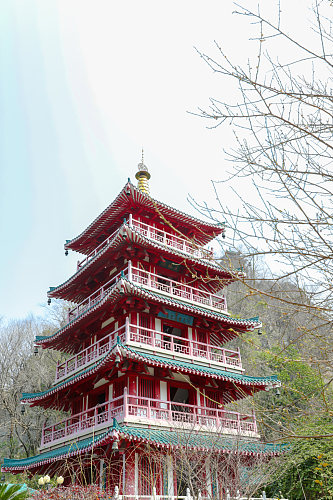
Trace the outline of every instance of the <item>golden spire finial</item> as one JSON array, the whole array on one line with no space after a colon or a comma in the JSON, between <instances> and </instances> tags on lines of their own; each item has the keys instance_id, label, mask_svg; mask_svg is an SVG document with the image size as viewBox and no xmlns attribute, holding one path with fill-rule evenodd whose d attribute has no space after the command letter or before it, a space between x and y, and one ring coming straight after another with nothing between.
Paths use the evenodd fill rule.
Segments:
<instances>
[{"instance_id":1,"label":"golden spire finial","mask_svg":"<svg viewBox=\"0 0 333 500\"><path fill-rule=\"evenodd\" d=\"M138 165L138 171L135 176L138 181L138 189L146 194L149 194L149 184L148 182L150 178L151 177L145 164L144 163L144 151L142 147L142 152L141 161Z\"/></svg>"}]
</instances>

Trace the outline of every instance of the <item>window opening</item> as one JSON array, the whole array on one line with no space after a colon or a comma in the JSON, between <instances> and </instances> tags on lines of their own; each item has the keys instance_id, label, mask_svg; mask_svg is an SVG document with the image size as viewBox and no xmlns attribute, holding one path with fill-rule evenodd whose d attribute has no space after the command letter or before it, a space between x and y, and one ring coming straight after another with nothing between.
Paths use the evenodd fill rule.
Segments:
<instances>
[{"instance_id":1,"label":"window opening","mask_svg":"<svg viewBox=\"0 0 333 500\"><path fill-rule=\"evenodd\" d=\"M188 389L180 388L181 387L170 386L170 398L172 402L180 403L189 404L189 393Z\"/></svg>"},{"instance_id":2,"label":"window opening","mask_svg":"<svg viewBox=\"0 0 333 500\"><path fill-rule=\"evenodd\" d=\"M170 395L172 416L172 420L181 422L192 423L193 417L193 409L189 406L192 394L190 394L189 390L181 387L170 386Z\"/></svg>"},{"instance_id":3,"label":"window opening","mask_svg":"<svg viewBox=\"0 0 333 500\"><path fill-rule=\"evenodd\" d=\"M99 415L107 411L107 405L103 404L106 402L106 398L105 391L103 392L98 394L96 399L97 401L97 403L96 403L98 407L97 411Z\"/></svg>"},{"instance_id":4,"label":"window opening","mask_svg":"<svg viewBox=\"0 0 333 500\"><path fill-rule=\"evenodd\" d=\"M159 274L157 278L157 287L158 289L163 291L168 292L170 291L170 281L169 277L163 274Z\"/></svg>"},{"instance_id":5,"label":"window opening","mask_svg":"<svg viewBox=\"0 0 333 500\"><path fill-rule=\"evenodd\" d=\"M186 496L188 484L187 478L185 476L183 471L178 471L176 472L177 492L177 496L187 497Z\"/></svg>"}]
</instances>

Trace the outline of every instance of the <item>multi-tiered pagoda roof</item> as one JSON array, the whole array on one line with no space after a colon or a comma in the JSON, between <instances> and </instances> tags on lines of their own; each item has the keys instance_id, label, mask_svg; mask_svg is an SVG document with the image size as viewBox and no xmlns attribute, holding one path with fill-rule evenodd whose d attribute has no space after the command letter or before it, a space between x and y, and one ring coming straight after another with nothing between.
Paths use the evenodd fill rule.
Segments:
<instances>
[{"instance_id":1,"label":"multi-tiered pagoda roof","mask_svg":"<svg viewBox=\"0 0 333 500\"><path fill-rule=\"evenodd\" d=\"M137 173L138 188L128 181L117 197L80 235L66 242L64 251L76 251L86 256L78 263L76 272L63 283L49 289L48 300L61 299L71 302L67 322L53 335L36 337L36 346L58 350L67 354L66 361L58 363L53 386L39 393L23 393L22 404L60 410L70 413L61 420L43 429L40 454L21 460L5 459L3 470L15 472L26 470L42 472L59 469L63 460L94 453L94 460L104 461L112 446L113 458L133 451L136 465L143 459L143 444L147 443L160 451L179 447L184 441L190 449L208 449L222 454L233 449L237 441L237 451L244 457L253 457L259 454L273 455L280 452L280 447L260 443L254 411L244 414L228 409L226 405L280 385L275 376L260 377L245 375L240 352L224 345L231 340L259 328L261 323L258 317L240 319L228 311L223 289L235 280L244 278L243 273L228 269L215 260L212 248L203 247L225 232L225 224L212 224L183 213L151 197L148 183L150 175L142 162ZM146 488L136 473L132 477L128 491L137 492ZM167 481L173 492L175 487L170 482L175 472L169 469ZM136 467L129 458L128 467Z\"/></svg>"}]
</instances>

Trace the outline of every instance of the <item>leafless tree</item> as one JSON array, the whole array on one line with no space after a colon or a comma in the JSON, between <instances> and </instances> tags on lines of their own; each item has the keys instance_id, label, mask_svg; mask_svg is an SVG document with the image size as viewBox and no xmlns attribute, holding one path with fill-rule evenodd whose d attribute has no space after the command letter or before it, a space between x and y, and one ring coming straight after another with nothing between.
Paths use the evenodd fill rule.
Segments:
<instances>
[{"instance_id":1,"label":"leafless tree","mask_svg":"<svg viewBox=\"0 0 333 500\"><path fill-rule=\"evenodd\" d=\"M32 409L20 406L20 399L23 392L38 392L47 389L52 385L56 362L61 354L51 351L40 352L35 357L33 353L33 344L36 335L51 334L56 324L32 317L21 320L14 320L7 323L3 322L0 326L0 412L1 416L0 433L0 439L3 456L13 458L21 456L29 456L35 454L40 443L40 436L43 423L51 419L54 411L46 411L42 408L37 407Z\"/></svg>"},{"instance_id":2,"label":"leafless tree","mask_svg":"<svg viewBox=\"0 0 333 500\"><path fill-rule=\"evenodd\" d=\"M157 464L161 471L166 471L168 462L172 462L174 474L177 479L177 494L185 497L187 488L193 498L207 497L212 498L225 498L227 491L236 496L238 490L244 495L251 496L261 489L267 480L267 476L263 470L263 466L267 463L267 457L261 453L260 443L257 443L258 449L258 455L244 454L244 447L247 443L245 439L238 436L227 436L221 432L208 432L203 429L198 433L198 428L174 429L178 441L178 445L170 449L168 454L162 453L154 447L147 446L144 452L152 463ZM206 446L200 446L199 440L207 441ZM198 443L196 447L192 446L194 442ZM276 459L271 457L274 462Z\"/></svg>"},{"instance_id":3,"label":"leafless tree","mask_svg":"<svg viewBox=\"0 0 333 500\"><path fill-rule=\"evenodd\" d=\"M208 108L200 108L196 114L209 122L211 128L232 126L235 134L235 148L226 152L232 166L226 178L212 183L219 204L216 208L191 200L201 212L218 221L225 220L229 229L229 245L241 250L248 262L258 256L265 256L267 269L265 278L266 286L261 279L260 288L253 276L243 280L249 294L259 296L264 302L266 297L274 298L275 306L288 313L306 311L299 323L298 339L302 341L311 336L311 342L321 345L325 352L323 358L325 372L332 370L332 354L331 343L333 299L333 239L332 235L333 219L332 206L333 184L332 162L333 102L332 84L333 54L332 7L330 2L316 0L313 6L310 44L292 37L284 27L284 15L288 17L288 8L283 12L277 2L275 20L264 17L259 10L254 12L237 4L237 14L246 17L259 31L252 41L258 45L257 52L244 68L230 60L222 47L216 42L216 58L198 51L210 68L223 79L232 79L238 91L238 98L211 98ZM220 190L229 187L234 192L233 205L226 205ZM247 194L243 196L236 186L245 179L247 183Z\"/></svg>"}]
</instances>

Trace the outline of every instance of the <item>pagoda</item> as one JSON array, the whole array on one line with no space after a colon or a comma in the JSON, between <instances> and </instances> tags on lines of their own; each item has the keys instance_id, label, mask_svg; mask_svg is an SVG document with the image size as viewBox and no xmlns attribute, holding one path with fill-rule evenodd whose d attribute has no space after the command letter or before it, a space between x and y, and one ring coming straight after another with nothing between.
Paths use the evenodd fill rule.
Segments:
<instances>
[{"instance_id":1,"label":"pagoda","mask_svg":"<svg viewBox=\"0 0 333 500\"><path fill-rule=\"evenodd\" d=\"M200 454L208 450L218 453L221 461L235 446L245 465L260 454L270 456L277 453L277 447L260 443L254 411L244 413L228 410L228 404L280 385L276 377L253 377L244 374L240 351L225 347L226 343L241 334L261 328L258 317L246 319L235 318L229 313L222 289L239 277L219 265L207 245L217 236L224 236L225 224L210 224L181 212L151 197L149 191L150 175L142 160L136 173L137 187L128 181L117 197L81 234L65 244L66 255L69 250L83 254L75 273L61 285L49 289L48 299L62 299L70 303L67 323L53 335L36 337L36 346L60 351L68 355L65 362L58 363L53 387L39 393L23 393L22 404L65 411L67 415L52 425L43 426L39 455L23 459L5 459L2 470L14 473L26 471L32 474L63 474L66 484L83 479L117 491L124 495L151 495L153 490L158 495L183 495L183 481L178 475L174 452L185 447ZM210 496L220 488L218 475L214 473L206 466L206 493Z\"/></svg>"}]
</instances>

